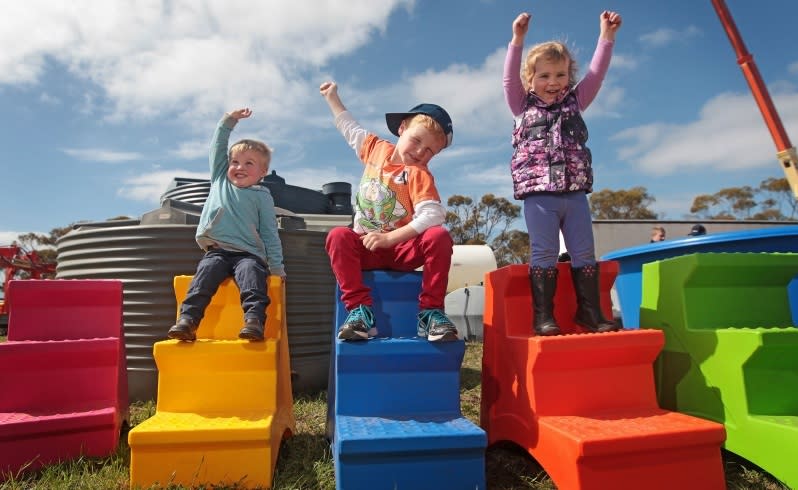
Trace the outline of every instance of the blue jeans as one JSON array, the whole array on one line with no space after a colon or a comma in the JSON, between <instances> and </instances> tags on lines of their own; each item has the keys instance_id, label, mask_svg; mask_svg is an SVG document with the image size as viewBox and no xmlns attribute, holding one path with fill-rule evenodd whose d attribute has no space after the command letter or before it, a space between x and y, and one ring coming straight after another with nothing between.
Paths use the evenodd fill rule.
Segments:
<instances>
[{"instance_id":1,"label":"blue jeans","mask_svg":"<svg viewBox=\"0 0 798 490\"><path fill-rule=\"evenodd\" d=\"M594 241L589 204L586 193L580 190L566 193L534 193L524 198L524 214L530 241L530 266L555 267L559 253L559 232L562 231L565 247L571 259L571 266L575 268L596 264Z\"/></svg>"},{"instance_id":2,"label":"blue jeans","mask_svg":"<svg viewBox=\"0 0 798 490\"><path fill-rule=\"evenodd\" d=\"M244 319L256 319L262 324L266 317L266 308L270 302L266 287L266 279L269 274L268 268L261 259L245 252L235 252L216 248L208 251L200 261L185 298L181 306L181 315L191 318L198 324L203 317L206 308L221 283L228 277L232 276L239 288L241 304L244 314Z\"/></svg>"}]
</instances>

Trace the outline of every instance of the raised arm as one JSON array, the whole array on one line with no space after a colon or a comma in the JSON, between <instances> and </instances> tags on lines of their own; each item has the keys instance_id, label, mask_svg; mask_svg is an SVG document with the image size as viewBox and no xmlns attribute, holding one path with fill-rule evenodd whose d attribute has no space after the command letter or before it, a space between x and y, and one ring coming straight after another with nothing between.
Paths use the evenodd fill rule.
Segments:
<instances>
[{"instance_id":1,"label":"raised arm","mask_svg":"<svg viewBox=\"0 0 798 490\"><path fill-rule=\"evenodd\" d=\"M585 76L580 82L577 91L577 96L581 110L585 110L592 102L600 89L609 67L616 34L621 25L622 21L620 14L612 11L603 11L600 16L600 32L595 52Z\"/></svg>"},{"instance_id":2,"label":"raised arm","mask_svg":"<svg viewBox=\"0 0 798 490\"><path fill-rule=\"evenodd\" d=\"M525 38L529 28L529 24L531 20L531 16L529 13L523 12L516 17L512 24L512 38L510 44L523 47Z\"/></svg>"},{"instance_id":3,"label":"raised arm","mask_svg":"<svg viewBox=\"0 0 798 490\"><path fill-rule=\"evenodd\" d=\"M527 13L520 13L512 23L512 37L509 44L504 66L503 79L503 83L505 99L512 114L517 117L522 111L523 105L526 94L521 78L520 72L521 60L525 37L528 31L531 15Z\"/></svg>"},{"instance_id":4,"label":"raised arm","mask_svg":"<svg viewBox=\"0 0 798 490\"><path fill-rule=\"evenodd\" d=\"M251 117L252 111L248 108L241 108L225 113L217 125L216 129L212 138L209 155L209 162L210 166L211 180L224 177L226 175L228 163L228 146L230 134L240 119Z\"/></svg>"},{"instance_id":5,"label":"raised arm","mask_svg":"<svg viewBox=\"0 0 798 490\"><path fill-rule=\"evenodd\" d=\"M320 88L320 92L327 102L334 117L336 117L343 112L347 110L340 98L337 92L337 85L333 82L328 81L321 84Z\"/></svg>"},{"instance_id":6,"label":"raised arm","mask_svg":"<svg viewBox=\"0 0 798 490\"><path fill-rule=\"evenodd\" d=\"M617 33L622 23L622 18L617 12L611 11L603 11L600 17L600 39L604 39L610 41L614 41Z\"/></svg>"},{"instance_id":7,"label":"raised arm","mask_svg":"<svg viewBox=\"0 0 798 490\"><path fill-rule=\"evenodd\" d=\"M335 123L336 127L353 150L359 155L363 143L368 133L354 118L341 101L337 91L337 85L333 82L327 82L321 83L320 92L325 99L335 119Z\"/></svg>"}]
</instances>

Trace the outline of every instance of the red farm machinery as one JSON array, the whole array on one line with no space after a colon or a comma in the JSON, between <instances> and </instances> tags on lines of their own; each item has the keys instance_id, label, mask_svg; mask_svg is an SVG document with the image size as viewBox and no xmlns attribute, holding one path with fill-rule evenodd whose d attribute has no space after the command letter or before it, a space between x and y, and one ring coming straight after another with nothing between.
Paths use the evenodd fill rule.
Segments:
<instances>
[{"instance_id":1,"label":"red farm machinery","mask_svg":"<svg viewBox=\"0 0 798 490\"><path fill-rule=\"evenodd\" d=\"M0 270L4 272L3 293L7 290L7 286L12 279L41 279L55 277L56 263L47 262L35 251L29 251L15 244L0 247ZM7 335L8 315L10 305L7 298L3 297L0 300L0 335Z\"/></svg>"}]
</instances>

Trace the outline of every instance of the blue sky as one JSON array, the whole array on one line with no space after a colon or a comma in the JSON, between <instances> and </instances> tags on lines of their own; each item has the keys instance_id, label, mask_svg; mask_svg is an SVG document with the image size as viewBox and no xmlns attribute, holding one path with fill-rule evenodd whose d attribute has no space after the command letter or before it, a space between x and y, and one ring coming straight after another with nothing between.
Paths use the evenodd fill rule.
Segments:
<instances>
[{"instance_id":1,"label":"blue sky","mask_svg":"<svg viewBox=\"0 0 798 490\"><path fill-rule=\"evenodd\" d=\"M509 171L511 117L502 97L502 67L513 19L523 10L533 14L527 45L550 39L566 40L581 67L588 64L596 43L600 11L611 8L624 16L609 73L596 100L585 113L594 160L596 190L645 186L656 199L652 209L671 219L683 218L697 194L710 194L729 186L755 185L769 177L783 177L772 142L710 0L561 0L553 3L506 0L281 0L259 1L225 0L75 0L68 2L31 0L6 4L0 22L0 101L5 121L0 137L3 150L0 201L0 244L9 243L18 233L41 232L84 220L103 220L121 215L136 217L158 207L159 198L174 177L207 177L207 144L222 112L247 105L254 115L240 124L232 138L255 137L275 148L272 168L290 184L319 190L325 182L358 180L361 166L333 126L329 110L317 90L323 80L336 80L342 100L364 126L388 137L383 113L406 110L420 102L434 102L446 107L454 120L454 144L430 162L443 200L456 193L478 198L487 193L512 198ZM793 36L798 2L781 0L727 0L728 6L767 85L794 146L798 138L798 49Z\"/></svg>"}]
</instances>

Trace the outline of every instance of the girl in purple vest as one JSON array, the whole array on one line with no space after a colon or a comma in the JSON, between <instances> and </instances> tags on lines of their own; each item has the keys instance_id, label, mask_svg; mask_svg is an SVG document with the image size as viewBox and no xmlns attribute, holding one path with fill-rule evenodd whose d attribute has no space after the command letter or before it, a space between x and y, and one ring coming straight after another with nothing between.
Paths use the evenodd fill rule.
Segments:
<instances>
[{"instance_id":1,"label":"girl in purple vest","mask_svg":"<svg viewBox=\"0 0 798 490\"><path fill-rule=\"evenodd\" d=\"M609 66L616 33L623 21L617 12L605 11L600 16L600 33L597 46L586 75L576 84L576 64L565 45L554 41L537 44L530 49L521 72L522 52L531 17L529 13L521 13L512 24L513 35L506 55L503 80L505 98L515 119L515 125L512 137L513 152L511 166L515 198L522 200L531 249L529 273L534 309L533 329L537 335L556 335L561 332L553 316L553 300L556 288L560 230L571 259L572 275L578 306L575 322L593 332L617 331L618 325L602 316L599 298L599 272L595 255L591 216L587 194L592 192L593 177L590 151L586 145L588 132L581 114L596 96Z\"/></svg>"}]
</instances>

